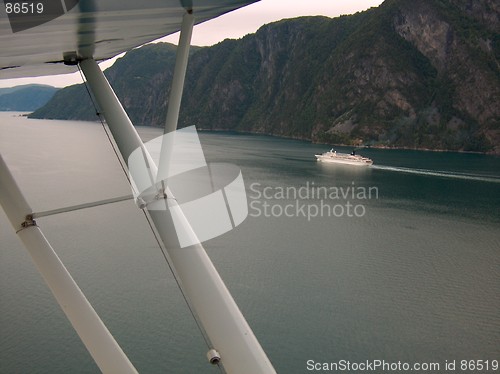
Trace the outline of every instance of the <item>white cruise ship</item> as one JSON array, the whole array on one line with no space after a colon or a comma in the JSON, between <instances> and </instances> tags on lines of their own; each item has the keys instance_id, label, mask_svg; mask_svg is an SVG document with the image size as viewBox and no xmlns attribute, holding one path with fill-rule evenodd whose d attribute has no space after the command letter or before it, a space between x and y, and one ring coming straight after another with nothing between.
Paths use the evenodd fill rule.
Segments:
<instances>
[{"instance_id":1,"label":"white cruise ship","mask_svg":"<svg viewBox=\"0 0 500 374\"><path fill-rule=\"evenodd\" d=\"M332 149L331 150L320 155L316 154L317 161L342 164L362 166L368 166L373 164L372 160L368 158L360 156L361 155L356 155L354 150L351 154L342 153L338 153Z\"/></svg>"}]
</instances>

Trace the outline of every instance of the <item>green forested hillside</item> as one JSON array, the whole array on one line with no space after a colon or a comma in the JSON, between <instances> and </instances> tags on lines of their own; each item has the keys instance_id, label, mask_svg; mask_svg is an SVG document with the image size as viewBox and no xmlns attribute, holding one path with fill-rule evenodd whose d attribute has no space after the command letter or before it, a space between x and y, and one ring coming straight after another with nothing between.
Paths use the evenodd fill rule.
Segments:
<instances>
[{"instance_id":1,"label":"green forested hillside","mask_svg":"<svg viewBox=\"0 0 500 374\"><path fill-rule=\"evenodd\" d=\"M182 126L193 125L206 129L221 129L269 134L329 143L490 152L500 153L500 7L495 0L386 0L380 7L348 16L332 19L324 17L307 17L285 20L264 26L256 33L237 40L227 40L211 47L193 49L189 65L180 121ZM167 94L172 75L176 47L166 44L155 44L131 51L105 72L135 125L162 126L165 117ZM82 86L63 89L44 107L32 114L40 118L94 119L95 115Z\"/></svg>"}]
</instances>

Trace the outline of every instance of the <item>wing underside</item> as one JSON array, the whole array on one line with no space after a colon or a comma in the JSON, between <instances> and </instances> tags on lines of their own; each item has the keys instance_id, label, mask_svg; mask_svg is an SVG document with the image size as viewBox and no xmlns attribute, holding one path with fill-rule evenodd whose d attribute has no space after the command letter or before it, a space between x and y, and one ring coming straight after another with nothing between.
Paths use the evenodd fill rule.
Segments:
<instances>
[{"instance_id":1,"label":"wing underside","mask_svg":"<svg viewBox=\"0 0 500 374\"><path fill-rule=\"evenodd\" d=\"M0 7L0 79L69 73L74 72L76 67L63 64L65 57L75 55L82 59L92 57L96 60L105 60L129 50L162 37L179 31L186 9L192 9L197 24L201 23L257 1L253 0L146 0L46 0L19 2L5 0Z\"/></svg>"}]
</instances>

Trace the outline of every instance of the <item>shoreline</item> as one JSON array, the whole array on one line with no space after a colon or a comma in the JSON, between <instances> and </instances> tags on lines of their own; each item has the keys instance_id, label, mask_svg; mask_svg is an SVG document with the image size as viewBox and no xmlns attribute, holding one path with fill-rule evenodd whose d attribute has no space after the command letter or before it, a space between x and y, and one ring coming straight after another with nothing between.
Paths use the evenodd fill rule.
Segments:
<instances>
[{"instance_id":1,"label":"shoreline","mask_svg":"<svg viewBox=\"0 0 500 374\"><path fill-rule=\"evenodd\" d=\"M308 142L312 144L325 145L341 147L348 147L358 149L368 149L372 148L376 149L399 150L424 151L429 152L448 152L466 154L475 154L495 156L500 157L500 151L498 152L493 151L489 152L468 151L460 150L438 149L425 148L405 147L393 146L380 144L355 146L348 144L340 144L315 142L308 138L297 136L290 136L271 134L263 132L253 131L240 131L232 129L221 129L200 128L196 129L201 132L224 132L233 134L250 135L255 135L268 136L277 138L304 141ZM25 117L29 119L34 119L28 117L32 112L8 111L1 111L1 113L11 113L21 117ZM134 126L137 127L141 127L162 128L158 126ZM92 121L84 121L87 122L94 122Z\"/></svg>"},{"instance_id":2,"label":"shoreline","mask_svg":"<svg viewBox=\"0 0 500 374\"><path fill-rule=\"evenodd\" d=\"M224 132L233 134L250 135L256 135L267 136L284 139L297 140L308 142L312 144L333 146L360 149L369 149L371 148L376 149L399 150L421 151L432 152L443 152L467 154L474 154L496 156L500 156L500 153L490 152L467 151L461 150L438 149L406 147L392 146L379 144L354 146L349 144L339 144L329 143L315 142L308 138L270 134L262 132L240 131L229 129L215 129L199 128L198 131L203 132Z\"/></svg>"}]
</instances>

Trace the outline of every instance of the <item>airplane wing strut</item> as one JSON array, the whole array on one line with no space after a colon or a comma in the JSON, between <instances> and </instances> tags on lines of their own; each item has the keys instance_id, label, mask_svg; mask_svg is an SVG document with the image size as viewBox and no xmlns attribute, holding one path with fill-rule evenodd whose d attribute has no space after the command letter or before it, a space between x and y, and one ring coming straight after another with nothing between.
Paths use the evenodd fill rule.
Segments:
<instances>
[{"instance_id":1,"label":"airplane wing strut","mask_svg":"<svg viewBox=\"0 0 500 374\"><path fill-rule=\"evenodd\" d=\"M164 137L176 132L193 25L250 3L256 0L201 0L185 1L169 0L141 2L125 0L120 2L85 0L75 0L79 5L65 10L68 14L38 26L19 24L11 29L19 42L34 35L39 27L50 34L58 25L65 29L76 27L75 35L54 33L54 38L61 37L57 45L39 43L42 49L37 53L38 46L24 47L17 54L13 45L0 35L0 44L5 44L5 57L0 57L0 75L39 72L48 74L50 62L64 62L69 65L79 64L122 157L127 164L132 181L141 181L142 177L155 182L151 188L143 190L145 199L135 198L139 208L144 210L168 255L169 263L189 304L199 321L210 344L208 355L209 362L220 365L228 374L273 374L275 370L211 261L183 210L189 204L179 204L167 181L171 167L172 143L162 143L159 162L155 163L154 159L142 141L114 92L97 63L101 58L109 58L130 48L165 34L164 21L155 13L166 4L168 33L177 31L180 22L181 35L178 48ZM60 261L36 224L32 212L4 162L0 157L0 202L18 235L28 249L44 278L101 370L106 373L136 373L135 369L106 328ZM245 188L238 178L236 183L208 196L235 208L238 198L238 188ZM247 213L230 210L225 213L230 228L243 220ZM130 164L132 154L141 158L138 163L145 168L133 169ZM6 29L5 19L0 13L0 32ZM88 203L75 207L80 209L94 205ZM64 208L47 212L54 214L64 211ZM130 20L129 14L138 15L138 19ZM136 10L137 4L144 5L144 9ZM138 29L139 35L129 35ZM58 67L65 68L61 63L56 63ZM125 8L117 12L119 5Z\"/></svg>"}]
</instances>

